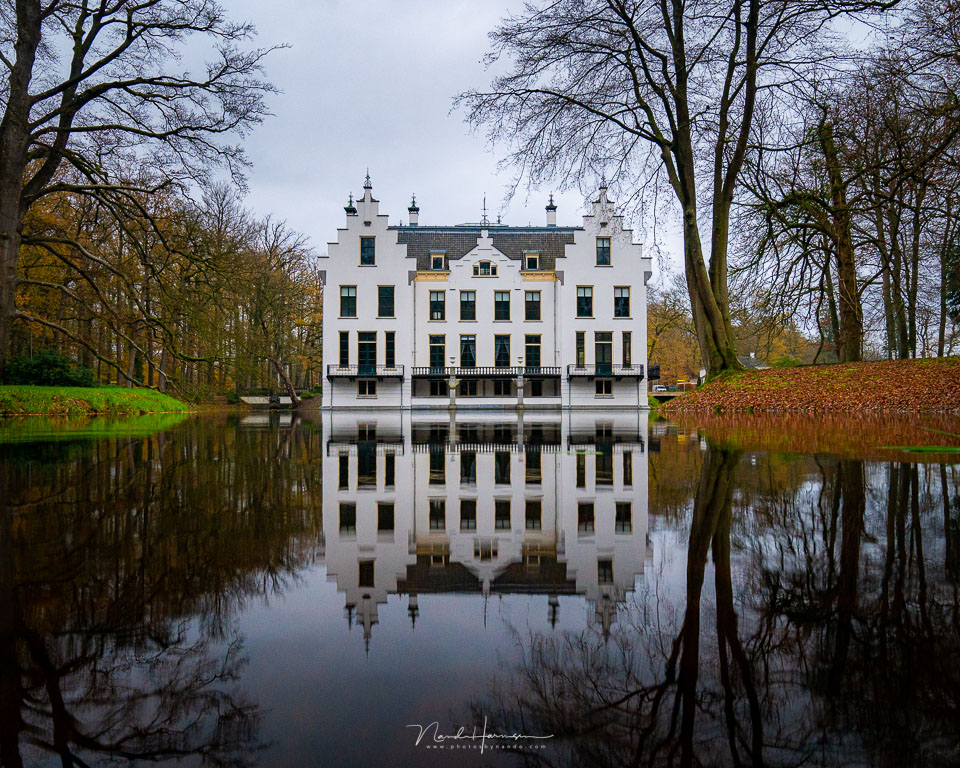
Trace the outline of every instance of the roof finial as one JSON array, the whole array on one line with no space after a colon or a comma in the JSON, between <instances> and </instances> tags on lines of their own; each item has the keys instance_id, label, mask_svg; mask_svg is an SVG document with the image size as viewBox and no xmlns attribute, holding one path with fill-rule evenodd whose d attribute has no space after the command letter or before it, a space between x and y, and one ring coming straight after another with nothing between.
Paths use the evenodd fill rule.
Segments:
<instances>
[{"instance_id":1,"label":"roof finial","mask_svg":"<svg viewBox=\"0 0 960 768\"><path fill-rule=\"evenodd\" d=\"M546 209L548 211L556 211L557 207L554 202L553 193L550 193L548 206L547 204Z\"/></svg>"},{"instance_id":2,"label":"roof finial","mask_svg":"<svg viewBox=\"0 0 960 768\"><path fill-rule=\"evenodd\" d=\"M357 210L354 204L353 195L352 197L352 191L349 195L349 199L348 204L344 209L347 214L356 214Z\"/></svg>"},{"instance_id":3,"label":"roof finial","mask_svg":"<svg viewBox=\"0 0 960 768\"><path fill-rule=\"evenodd\" d=\"M408 207L408 211L413 212L418 212L419 208L416 203L415 192L412 196L410 207Z\"/></svg>"},{"instance_id":4,"label":"roof finial","mask_svg":"<svg viewBox=\"0 0 960 768\"><path fill-rule=\"evenodd\" d=\"M372 189L372 184L369 172L369 168L367 168L366 175L364 183L364 189Z\"/></svg>"},{"instance_id":5,"label":"roof finial","mask_svg":"<svg viewBox=\"0 0 960 768\"><path fill-rule=\"evenodd\" d=\"M605 173L602 173L601 176L600 185L600 189L607 189L607 182L605 177Z\"/></svg>"},{"instance_id":6,"label":"roof finial","mask_svg":"<svg viewBox=\"0 0 960 768\"><path fill-rule=\"evenodd\" d=\"M488 225L489 221L487 213L486 195L484 192L483 201L483 208L482 213L481 224Z\"/></svg>"}]
</instances>

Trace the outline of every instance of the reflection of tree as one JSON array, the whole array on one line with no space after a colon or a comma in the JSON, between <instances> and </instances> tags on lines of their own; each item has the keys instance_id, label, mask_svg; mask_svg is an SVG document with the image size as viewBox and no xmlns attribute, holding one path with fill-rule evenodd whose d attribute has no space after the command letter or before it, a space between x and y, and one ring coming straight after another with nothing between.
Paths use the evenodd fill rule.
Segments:
<instances>
[{"instance_id":1,"label":"reflection of tree","mask_svg":"<svg viewBox=\"0 0 960 768\"><path fill-rule=\"evenodd\" d=\"M679 630L671 619L673 612L657 600L644 608L637 621L638 634L617 633L613 650L591 631L557 638L533 635L520 670L520 686L493 692L499 729L529 733L553 733L561 749L560 765L610 765L701 764L697 753L711 754L718 731L712 728L704 744L703 728L698 736L698 719L706 710L710 719L725 720L724 732L734 759L762 762L763 731L752 666L738 635L730 563L731 510L739 453L710 448L703 462L694 502L688 538L685 600ZM708 553L713 550L717 613L716 632L722 695L706 701L697 687L701 669L701 602ZM554 757L531 754L523 759L550 764ZM747 717L742 718L740 699L745 694ZM478 713L486 708L477 703Z\"/></svg>"},{"instance_id":2,"label":"reflection of tree","mask_svg":"<svg viewBox=\"0 0 960 768\"><path fill-rule=\"evenodd\" d=\"M107 757L143 761L194 754L211 764L244 765L257 743L258 709L245 700L239 682L245 659L231 617L251 597L265 597L283 588L315 556L321 530L319 436L313 429L294 427L287 433L238 431L205 421L187 423L170 432L148 438L100 440L82 452L65 452L60 463L2 462L0 474L0 763L20 766L38 751L58 755L64 765L89 765Z\"/></svg>"},{"instance_id":3,"label":"reflection of tree","mask_svg":"<svg viewBox=\"0 0 960 768\"><path fill-rule=\"evenodd\" d=\"M623 622L609 644L591 630L560 635L534 633L524 645L524 657L514 678L495 687L490 701L474 703L475 716L492 713L498 731L556 734L552 752L522 756L531 765L949 765L955 760L960 740L957 713L960 709L960 597L951 568L957 524L947 470L907 464L884 465L819 457L802 461L807 473L784 485L783 459L755 453L748 461L711 443L703 459L686 532L685 588L671 600L671 584L664 572L648 571L631 622Z\"/></svg>"}]
</instances>

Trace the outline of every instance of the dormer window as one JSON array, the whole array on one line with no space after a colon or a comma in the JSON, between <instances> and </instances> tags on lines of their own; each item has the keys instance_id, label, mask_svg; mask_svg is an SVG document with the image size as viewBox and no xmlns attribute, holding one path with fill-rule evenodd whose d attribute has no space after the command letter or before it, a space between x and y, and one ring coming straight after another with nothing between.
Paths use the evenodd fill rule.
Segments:
<instances>
[{"instance_id":1,"label":"dormer window","mask_svg":"<svg viewBox=\"0 0 960 768\"><path fill-rule=\"evenodd\" d=\"M431 259L430 266L431 270L436 271L440 271L444 270L445 253L441 252L437 253L431 253L430 258Z\"/></svg>"},{"instance_id":2,"label":"dormer window","mask_svg":"<svg viewBox=\"0 0 960 768\"><path fill-rule=\"evenodd\" d=\"M375 266L375 237L369 236L362 236L360 239L360 266Z\"/></svg>"},{"instance_id":3,"label":"dormer window","mask_svg":"<svg viewBox=\"0 0 960 768\"><path fill-rule=\"evenodd\" d=\"M540 256L538 252L524 252L524 269L530 271L535 271L540 269Z\"/></svg>"},{"instance_id":4,"label":"dormer window","mask_svg":"<svg viewBox=\"0 0 960 768\"><path fill-rule=\"evenodd\" d=\"M473 266L473 276L497 276L497 265L488 261L480 261Z\"/></svg>"},{"instance_id":5,"label":"dormer window","mask_svg":"<svg viewBox=\"0 0 960 768\"><path fill-rule=\"evenodd\" d=\"M598 237L596 240L596 266L611 266L611 239L608 237Z\"/></svg>"}]
</instances>

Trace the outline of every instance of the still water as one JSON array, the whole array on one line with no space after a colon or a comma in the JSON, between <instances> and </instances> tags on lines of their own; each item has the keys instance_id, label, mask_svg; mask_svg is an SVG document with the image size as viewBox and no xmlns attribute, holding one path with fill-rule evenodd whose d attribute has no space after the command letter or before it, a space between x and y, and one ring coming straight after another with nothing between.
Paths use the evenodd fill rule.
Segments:
<instances>
[{"instance_id":1,"label":"still water","mask_svg":"<svg viewBox=\"0 0 960 768\"><path fill-rule=\"evenodd\" d=\"M4 766L183 764L289 766L432 765L687 765L934 766L960 763L960 452L908 452L895 446L960 444L957 419L920 421L741 417L672 422L626 413L525 416L370 414L167 417L65 424L23 420L0 424L0 759Z\"/></svg>"}]
</instances>

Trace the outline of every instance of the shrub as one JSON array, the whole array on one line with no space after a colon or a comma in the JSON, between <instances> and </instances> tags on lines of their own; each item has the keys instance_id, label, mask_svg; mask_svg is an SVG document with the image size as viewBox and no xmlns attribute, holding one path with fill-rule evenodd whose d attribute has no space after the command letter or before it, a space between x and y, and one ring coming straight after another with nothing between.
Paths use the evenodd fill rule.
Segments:
<instances>
[{"instance_id":1,"label":"shrub","mask_svg":"<svg viewBox=\"0 0 960 768\"><path fill-rule=\"evenodd\" d=\"M4 383L15 385L94 387L98 386L96 375L92 370L52 348L48 348L33 356L16 356L9 359L6 365Z\"/></svg>"},{"instance_id":2,"label":"shrub","mask_svg":"<svg viewBox=\"0 0 960 768\"><path fill-rule=\"evenodd\" d=\"M233 405L238 404L242 401L238 393L234 391L229 391L226 396L227 403Z\"/></svg>"},{"instance_id":3,"label":"shrub","mask_svg":"<svg viewBox=\"0 0 960 768\"><path fill-rule=\"evenodd\" d=\"M771 368L790 368L802 365L802 361L800 359L788 354L784 354L776 358L770 362Z\"/></svg>"}]
</instances>

